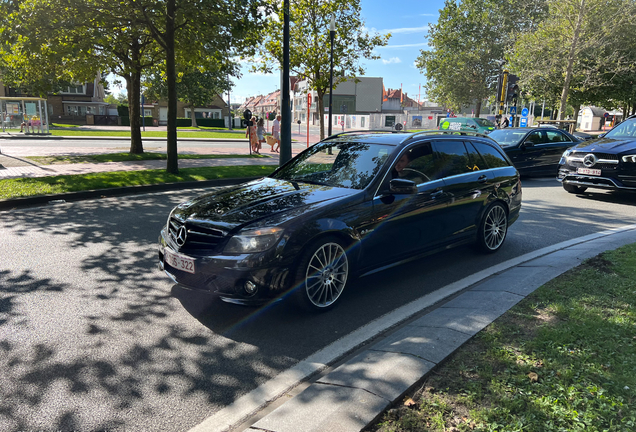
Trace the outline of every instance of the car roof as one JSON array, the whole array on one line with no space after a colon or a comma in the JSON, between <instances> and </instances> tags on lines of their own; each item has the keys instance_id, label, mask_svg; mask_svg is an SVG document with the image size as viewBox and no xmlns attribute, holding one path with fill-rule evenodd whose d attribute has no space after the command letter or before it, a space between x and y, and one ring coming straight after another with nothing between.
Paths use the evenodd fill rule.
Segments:
<instances>
[{"instance_id":1,"label":"car roof","mask_svg":"<svg viewBox=\"0 0 636 432\"><path fill-rule=\"evenodd\" d=\"M463 139L472 138L470 139L480 138L485 139L490 142L496 143L493 139L484 134L470 131L455 131L429 130L414 132L383 131L351 131L336 134L326 138L322 141L335 140L339 142L361 142L383 144L398 145L411 142L416 139L434 138L437 139L457 139L457 135L463 136Z\"/></svg>"}]
</instances>

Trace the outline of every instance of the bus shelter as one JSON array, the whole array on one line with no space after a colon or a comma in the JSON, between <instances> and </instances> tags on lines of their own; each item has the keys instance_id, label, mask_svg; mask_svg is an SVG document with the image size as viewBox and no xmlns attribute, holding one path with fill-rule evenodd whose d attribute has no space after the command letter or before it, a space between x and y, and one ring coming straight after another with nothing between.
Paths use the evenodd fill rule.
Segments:
<instances>
[{"instance_id":1,"label":"bus shelter","mask_svg":"<svg viewBox=\"0 0 636 432\"><path fill-rule=\"evenodd\" d=\"M6 132L9 129L19 129L23 132L29 134L49 134L49 124L48 117L47 100L43 98L33 97L0 97L0 114L2 118L2 132Z\"/></svg>"}]
</instances>

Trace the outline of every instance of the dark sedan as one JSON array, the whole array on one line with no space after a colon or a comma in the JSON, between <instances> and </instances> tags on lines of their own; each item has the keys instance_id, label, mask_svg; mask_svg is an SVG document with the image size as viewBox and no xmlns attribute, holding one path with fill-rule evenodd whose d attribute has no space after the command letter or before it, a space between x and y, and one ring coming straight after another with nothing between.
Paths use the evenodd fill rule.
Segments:
<instances>
[{"instance_id":1,"label":"dark sedan","mask_svg":"<svg viewBox=\"0 0 636 432\"><path fill-rule=\"evenodd\" d=\"M179 205L171 211L166 225L160 233L159 264L174 281L184 287L214 292L224 301L245 304L258 304L290 294L311 310L324 310L334 306L352 276L363 276L459 244L476 243L484 252L495 252L502 246L509 226L518 218L521 205L521 186L518 173L509 160L492 140L472 135L457 136L438 132L411 133L346 133L333 136L307 149L268 177L203 195Z\"/></svg>"},{"instance_id":2,"label":"dark sedan","mask_svg":"<svg viewBox=\"0 0 636 432\"><path fill-rule=\"evenodd\" d=\"M636 191L636 117L630 117L606 133L602 138L586 141L564 152L561 159L557 177L562 183L564 189L571 193L582 193L588 188L594 188L612 190Z\"/></svg>"},{"instance_id":3,"label":"dark sedan","mask_svg":"<svg viewBox=\"0 0 636 432\"><path fill-rule=\"evenodd\" d=\"M565 131L551 127L540 127L538 128L506 128L493 131L488 136L496 141L510 158L521 175L556 175L560 158L565 150L578 144L582 141Z\"/></svg>"}]
</instances>

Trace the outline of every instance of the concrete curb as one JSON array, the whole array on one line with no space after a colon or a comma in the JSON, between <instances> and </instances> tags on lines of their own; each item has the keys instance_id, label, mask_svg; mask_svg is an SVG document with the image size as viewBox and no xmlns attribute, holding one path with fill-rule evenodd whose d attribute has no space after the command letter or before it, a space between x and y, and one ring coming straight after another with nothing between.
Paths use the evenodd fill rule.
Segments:
<instances>
[{"instance_id":1,"label":"concrete curb","mask_svg":"<svg viewBox=\"0 0 636 432\"><path fill-rule=\"evenodd\" d=\"M434 368L476 334L540 286L601 252L636 242L636 225L627 225L559 243L509 260L455 282L408 304L372 322L317 352L205 420L188 432L225 432L231 430L291 432L300 431L320 431L357 432L364 429L407 392L428 376ZM383 332L388 332L339 365L338 360ZM307 386L299 385L307 380L311 383Z\"/></svg>"},{"instance_id":2,"label":"concrete curb","mask_svg":"<svg viewBox=\"0 0 636 432\"><path fill-rule=\"evenodd\" d=\"M6 211L26 207L63 202L69 202L90 199L147 193L167 191L183 189L191 189L222 186L226 186L238 184L256 179L261 177L250 177L248 178L234 178L185 182L169 183L146 185L132 186L65 193L61 194L55 194L0 200L0 211Z\"/></svg>"}]
</instances>

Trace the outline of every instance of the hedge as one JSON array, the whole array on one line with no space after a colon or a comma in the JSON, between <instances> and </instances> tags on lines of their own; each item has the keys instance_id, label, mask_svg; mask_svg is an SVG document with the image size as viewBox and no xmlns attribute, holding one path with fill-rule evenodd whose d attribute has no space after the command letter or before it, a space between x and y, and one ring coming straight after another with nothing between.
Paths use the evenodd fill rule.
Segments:
<instances>
[{"instance_id":1,"label":"hedge","mask_svg":"<svg viewBox=\"0 0 636 432\"><path fill-rule=\"evenodd\" d=\"M124 126L130 126L130 120L129 116L120 116L121 120L121 125ZM145 116L145 126L154 126L153 123L153 117L149 116ZM144 125L144 121L142 117L140 117L140 125Z\"/></svg>"}]
</instances>

